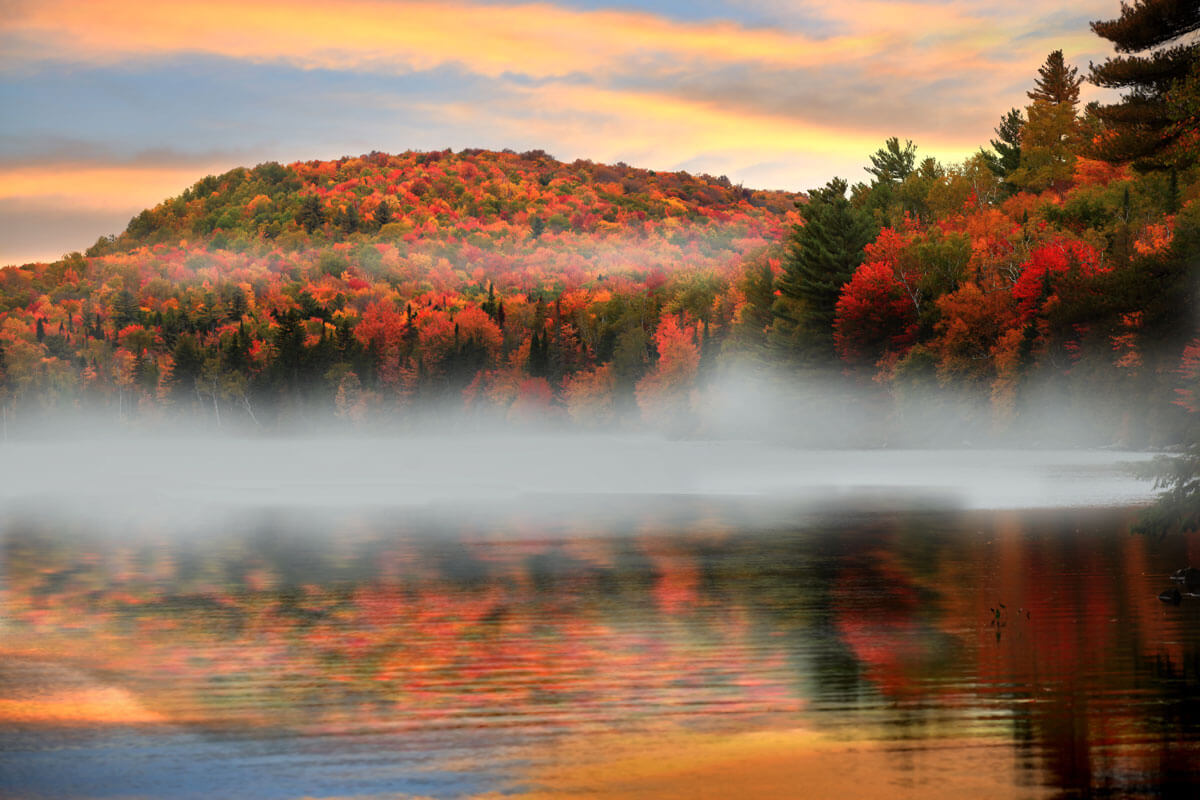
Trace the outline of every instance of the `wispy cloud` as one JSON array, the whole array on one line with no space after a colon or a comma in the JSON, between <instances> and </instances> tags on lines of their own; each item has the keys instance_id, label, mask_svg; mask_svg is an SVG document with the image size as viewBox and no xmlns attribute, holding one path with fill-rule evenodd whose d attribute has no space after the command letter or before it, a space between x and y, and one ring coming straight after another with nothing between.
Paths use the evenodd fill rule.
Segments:
<instances>
[{"instance_id":1,"label":"wispy cloud","mask_svg":"<svg viewBox=\"0 0 1200 800\"><path fill-rule=\"evenodd\" d=\"M639 60L660 57L725 63L747 61L796 67L815 66L848 53L878 49L884 41L856 34L821 41L792 32L746 27L730 22L680 22L652 14L623 10L577 10L543 3L506 5L355 0L334 4L304 0L243 2L223 0L201 3L154 3L120 0L100 4L83 0L39 0L14 3L3 26L10 49L5 65L32 59L109 63L114 60L199 52L252 61L282 60L304 68L375 71L412 71L454 62L493 77L511 73L546 77L619 70Z\"/></svg>"}]
</instances>

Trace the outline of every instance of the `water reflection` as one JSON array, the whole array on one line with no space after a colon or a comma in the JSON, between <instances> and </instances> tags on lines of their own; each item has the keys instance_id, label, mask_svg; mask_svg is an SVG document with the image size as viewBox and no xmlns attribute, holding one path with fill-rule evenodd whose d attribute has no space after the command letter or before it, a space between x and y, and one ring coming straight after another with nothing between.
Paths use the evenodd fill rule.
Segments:
<instances>
[{"instance_id":1,"label":"water reflection","mask_svg":"<svg viewBox=\"0 0 1200 800\"><path fill-rule=\"evenodd\" d=\"M469 796L490 791L666 796L725 785L763 796L791 780L862 794L865 779L887 796L979 791L1004 796L1068 793L1154 796L1200 790L1200 601L1170 607L1155 599L1176 567L1200 560L1200 537L1149 541L1128 535L1129 511L999 512L921 510L763 517L751 500L678 499L647 505L617 527L583 513L554 525L510 509L467 523L405 515L314 520L267 513L183 539L152 530L97 533L75 525L10 521L4 541L3 643L0 650L0 784L13 796L378 796Z\"/></svg>"}]
</instances>

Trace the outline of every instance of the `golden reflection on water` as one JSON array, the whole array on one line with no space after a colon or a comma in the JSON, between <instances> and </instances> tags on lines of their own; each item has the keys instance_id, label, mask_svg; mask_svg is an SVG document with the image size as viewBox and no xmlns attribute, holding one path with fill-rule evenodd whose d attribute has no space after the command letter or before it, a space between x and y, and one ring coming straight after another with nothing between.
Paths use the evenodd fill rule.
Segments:
<instances>
[{"instance_id":1,"label":"golden reflection on water","mask_svg":"<svg viewBox=\"0 0 1200 800\"><path fill-rule=\"evenodd\" d=\"M549 535L511 523L435 537L359 522L309 537L268 528L185 542L163 536L89 537L82 531L12 527L5 540L0 682L0 725L26 730L133 728L146 739L167 731L205 736L279 740L282 753L319 750L330 772L312 776L329 795L345 769L338 748L369 747L368 769L408 774L418 767L392 764L390 750L409 748L413 764L479 779L434 788L433 796L480 796L502 790L524 796L686 797L803 796L1035 797L1060 791L1155 795L1161 786L1188 787L1200 740L1197 608L1164 606L1155 598L1173 567L1197 555L1197 537L1157 543L1127 535L1128 513L879 514L848 521L809 521L793 530L740 530L734 514L706 507L683 524L650 516L631 530ZM344 796L418 795L399 777Z\"/></svg>"},{"instance_id":2,"label":"golden reflection on water","mask_svg":"<svg viewBox=\"0 0 1200 800\"><path fill-rule=\"evenodd\" d=\"M835 798L852 791L855 798L892 798L900 796L929 798L1046 797L1053 793L1048 787L1027 785L1029 778L1020 770L1018 752L1010 741L987 739L926 740L920 749L899 749L869 740L846 745L807 729L714 735L682 732L664 736L569 740L557 746L556 763L532 769L526 778L537 788L515 795L526 800L587 796L670 799L751 797L774 798L798 797Z\"/></svg>"}]
</instances>

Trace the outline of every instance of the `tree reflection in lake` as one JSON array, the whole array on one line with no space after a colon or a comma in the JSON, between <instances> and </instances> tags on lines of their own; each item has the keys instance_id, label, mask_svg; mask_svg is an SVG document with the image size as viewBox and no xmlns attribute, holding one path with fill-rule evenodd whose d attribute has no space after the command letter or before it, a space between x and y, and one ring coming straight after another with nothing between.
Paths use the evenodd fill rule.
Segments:
<instances>
[{"instance_id":1,"label":"tree reflection in lake","mask_svg":"<svg viewBox=\"0 0 1200 800\"><path fill-rule=\"evenodd\" d=\"M1148 540L1130 535L1128 510L765 512L751 500L667 499L631 502L628 515L574 513L557 523L504 508L470 522L425 513L316 519L265 513L185 539L151 530L110 535L67 524L10 520L4 542L4 633L0 653L1 785L13 796L208 796L235 787L240 796L467 796L495 789L531 794L685 795L699 785L767 794L792 780L860 794L931 796L969 790L1005 797L1064 792L1148 796L1200 788L1200 601L1168 606L1155 599L1176 567L1200 560L1200 538Z\"/></svg>"}]
</instances>

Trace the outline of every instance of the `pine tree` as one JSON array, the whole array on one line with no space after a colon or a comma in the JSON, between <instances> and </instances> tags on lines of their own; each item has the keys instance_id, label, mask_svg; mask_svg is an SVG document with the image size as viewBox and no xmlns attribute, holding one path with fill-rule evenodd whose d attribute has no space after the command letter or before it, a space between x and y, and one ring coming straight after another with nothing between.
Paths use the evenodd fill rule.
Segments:
<instances>
[{"instance_id":1,"label":"pine tree","mask_svg":"<svg viewBox=\"0 0 1200 800\"><path fill-rule=\"evenodd\" d=\"M906 140L905 145L901 148L898 137L891 137L885 141L885 146L869 157L873 166L865 169L870 173L876 176L877 182L901 182L914 171L915 163L916 147L911 140Z\"/></svg>"},{"instance_id":2,"label":"pine tree","mask_svg":"<svg viewBox=\"0 0 1200 800\"><path fill-rule=\"evenodd\" d=\"M845 195L848 182L837 177L824 187L810 192L808 203L798 206L805 224L794 227L789 238L785 272L779 283L781 297L773 309L780 327L792 342L816 361L834 360L833 325L839 293L863 261L863 248L874 238L877 231L868 214L853 207Z\"/></svg>"},{"instance_id":3,"label":"pine tree","mask_svg":"<svg viewBox=\"0 0 1200 800\"><path fill-rule=\"evenodd\" d=\"M988 166L997 176L1006 177L1020 166L1021 142L1025 121L1020 110L1013 108L1001 119L1000 125L994 129L998 138L989 141L994 152L982 151Z\"/></svg>"},{"instance_id":4,"label":"pine tree","mask_svg":"<svg viewBox=\"0 0 1200 800\"><path fill-rule=\"evenodd\" d=\"M1141 171L1171 169L1186 166L1195 160L1196 131L1200 129L1200 41L1183 39L1200 28L1200 0L1140 0L1132 5L1123 4L1118 19L1091 22L1092 31L1113 43L1119 53L1143 55L1119 55L1091 68L1090 82L1102 87L1127 90L1120 103L1096 106L1095 113L1108 127L1094 147L1097 156L1114 163L1129 163Z\"/></svg>"},{"instance_id":5,"label":"pine tree","mask_svg":"<svg viewBox=\"0 0 1200 800\"><path fill-rule=\"evenodd\" d=\"M306 232L310 234L324 223L325 215L320 198L314 194L304 195L296 220L303 226Z\"/></svg>"},{"instance_id":6,"label":"pine tree","mask_svg":"<svg viewBox=\"0 0 1200 800\"><path fill-rule=\"evenodd\" d=\"M1019 168L1008 176L1008 182L1022 189L1037 192L1066 185L1071 179L1079 146L1076 118L1072 107L1066 103L1051 103L1041 100L1037 100L1027 108L1028 119L1023 129Z\"/></svg>"},{"instance_id":7,"label":"pine tree","mask_svg":"<svg viewBox=\"0 0 1200 800\"><path fill-rule=\"evenodd\" d=\"M348 203L344 209L339 212L336 223L343 232L350 235L359 229L361 222L357 207L352 203Z\"/></svg>"},{"instance_id":8,"label":"pine tree","mask_svg":"<svg viewBox=\"0 0 1200 800\"><path fill-rule=\"evenodd\" d=\"M1044 65L1039 68L1034 90L1027 92L1027 96L1034 101L1041 100L1050 103L1069 103L1073 109L1077 106L1082 78L1077 76L1078 68L1066 66L1062 50L1056 50L1049 54Z\"/></svg>"},{"instance_id":9,"label":"pine tree","mask_svg":"<svg viewBox=\"0 0 1200 800\"><path fill-rule=\"evenodd\" d=\"M389 203L385 199L379 203L375 213L375 222L377 228L381 228L391 222L393 217Z\"/></svg>"}]
</instances>

